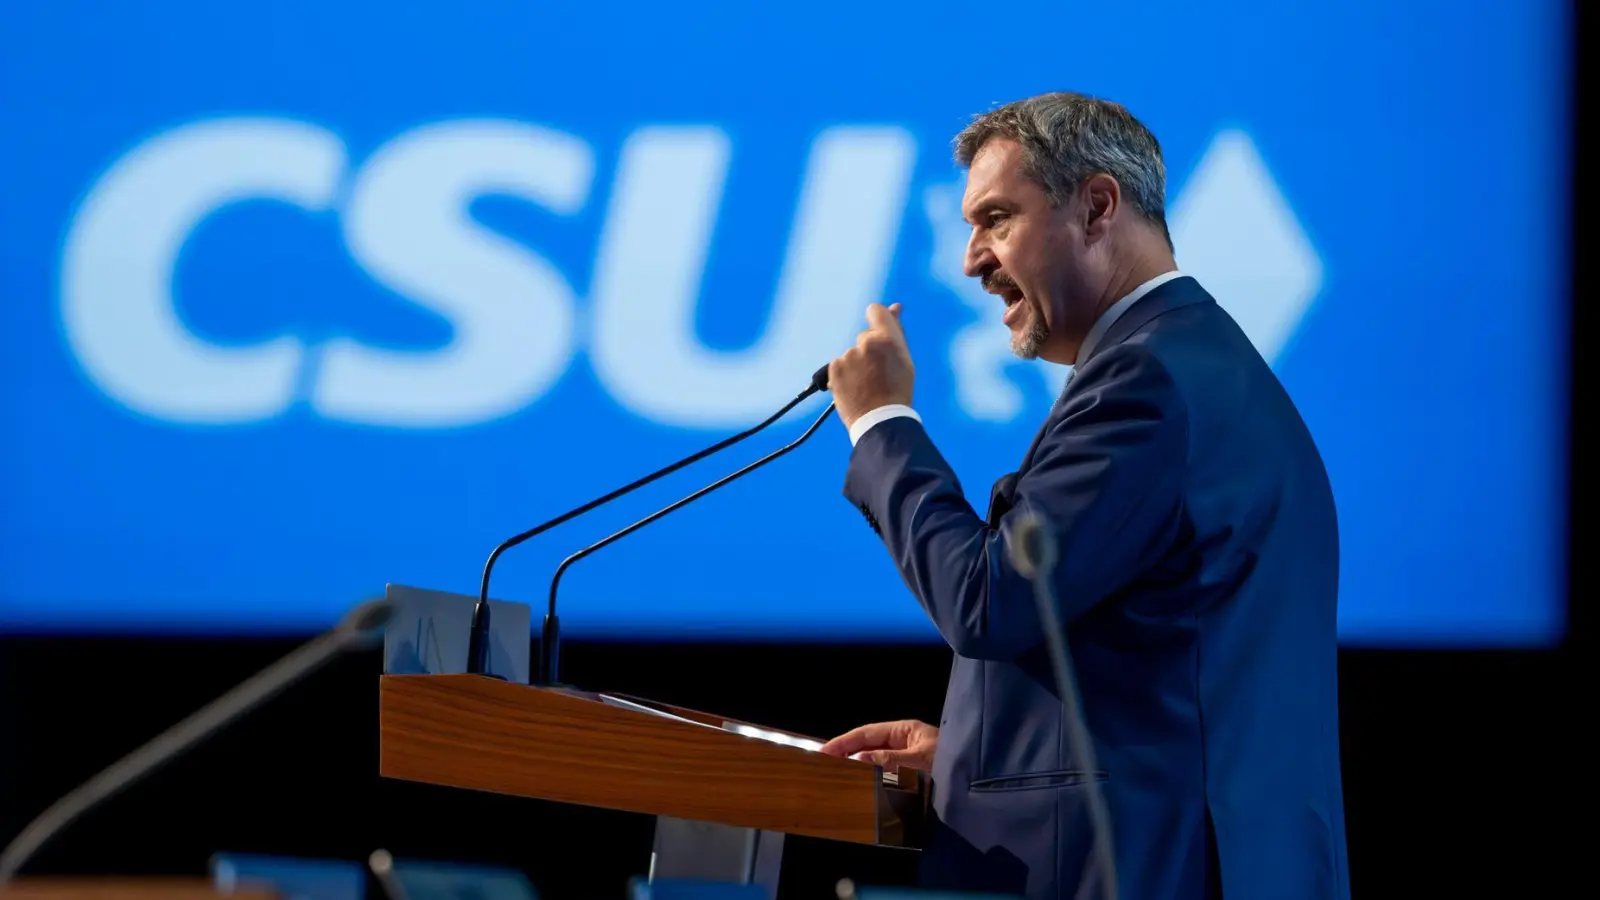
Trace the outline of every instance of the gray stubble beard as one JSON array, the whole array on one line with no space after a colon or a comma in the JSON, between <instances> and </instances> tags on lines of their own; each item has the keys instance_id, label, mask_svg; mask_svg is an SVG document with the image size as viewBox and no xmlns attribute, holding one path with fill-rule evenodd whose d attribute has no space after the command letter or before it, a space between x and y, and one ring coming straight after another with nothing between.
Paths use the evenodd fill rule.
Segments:
<instances>
[{"instance_id":1,"label":"gray stubble beard","mask_svg":"<svg viewBox=\"0 0 1600 900\"><path fill-rule=\"evenodd\" d=\"M1037 359L1042 348L1049 336L1049 329L1039 308L1035 306L1031 311L1031 321L1027 329L1019 336L1013 338L1011 344L1012 352L1018 357L1025 360Z\"/></svg>"}]
</instances>

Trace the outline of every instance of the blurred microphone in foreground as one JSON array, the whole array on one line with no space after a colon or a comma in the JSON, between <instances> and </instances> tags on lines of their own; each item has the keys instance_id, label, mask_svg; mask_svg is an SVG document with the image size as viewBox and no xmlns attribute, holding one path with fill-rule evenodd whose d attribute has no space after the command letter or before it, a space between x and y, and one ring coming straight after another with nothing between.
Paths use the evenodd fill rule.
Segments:
<instances>
[{"instance_id":1,"label":"blurred microphone in foreground","mask_svg":"<svg viewBox=\"0 0 1600 900\"><path fill-rule=\"evenodd\" d=\"M22 830L0 854L0 887L13 879L31 856L47 841L81 815L199 743L228 724L264 704L269 699L346 652L372 646L380 636L393 608L384 600L372 600L353 608L336 627L312 640L122 758L56 802Z\"/></svg>"},{"instance_id":2,"label":"blurred microphone in foreground","mask_svg":"<svg viewBox=\"0 0 1600 900\"><path fill-rule=\"evenodd\" d=\"M1053 581L1057 557L1056 538L1043 518L1033 512L1023 512L1014 526L1008 544L1009 556L1016 571L1032 582L1046 646L1049 651L1053 682L1063 705L1063 726L1066 736L1066 755L1087 772L1100 772L1092 739L1084 720ZM1118 895L1111 822L1098 779L1090 778L1083 783L1093 832L1091 863L1075 896L1081 895L1083 884L1094 883L1100 888L1098 895L1106 900L1114 900Z\"/></svg>"}]
</instances>

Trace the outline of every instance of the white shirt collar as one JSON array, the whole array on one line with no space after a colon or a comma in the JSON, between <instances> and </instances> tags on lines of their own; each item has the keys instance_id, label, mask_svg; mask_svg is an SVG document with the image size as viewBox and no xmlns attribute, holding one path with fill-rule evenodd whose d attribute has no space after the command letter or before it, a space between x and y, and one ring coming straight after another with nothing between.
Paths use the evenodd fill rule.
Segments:
<instances>
[{"instance_id":1,"label":"white shirt collar","mask_svg":"<svg viewBox=\"0 0 1600 900\"><path fill-rule=\"evenodd\" d=\"M1181 271L1173 270L1157 276L1143 283L1115 303L1098 317L1079 349L1077 358L1080 362L1087 359L1094 347L1115 322L1119 318L1135 303L1159 286L1184 275Z\"/></svg>"}]
</instances>

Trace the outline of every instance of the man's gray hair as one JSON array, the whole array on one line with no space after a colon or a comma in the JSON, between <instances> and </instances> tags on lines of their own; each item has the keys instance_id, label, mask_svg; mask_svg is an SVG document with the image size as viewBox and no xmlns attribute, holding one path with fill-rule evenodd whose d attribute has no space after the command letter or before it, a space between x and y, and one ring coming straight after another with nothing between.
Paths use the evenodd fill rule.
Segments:
<instances>
[{"instance_id":1,"label":"man's gray hair","mask_svg":"<svg viewBox=\"0 0 1600 900\"><path fill-rule=\"evenodd\" d=\"M1064 204L1089 176L1105 173L1117 180L1124 198L1142 217L1159 228L1171 246L1165 213L1165 171L1160 146L1153 133L1120 104L1076 93L1055 91L1016 101L978 115L955 139L955 160L967 168L984 145L996 138L1012 139L1021 146L1023 174L1043 187L1054 206Z\"/></svg>"}]
</instances>

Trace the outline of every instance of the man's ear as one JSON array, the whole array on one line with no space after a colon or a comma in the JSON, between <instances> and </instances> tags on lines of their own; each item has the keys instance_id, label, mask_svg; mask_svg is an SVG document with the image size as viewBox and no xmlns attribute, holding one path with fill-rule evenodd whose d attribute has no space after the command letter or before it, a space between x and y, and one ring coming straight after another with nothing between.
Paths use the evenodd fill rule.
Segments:
<instances>
[{"instance_id":1,"label":"man's ear","mask_svg":"<svg viewBox=\"0 0 1600 900\"><path fill-rule=\"evenodd\" d=\"M1103 172L1088 177L1079 187L1081 225L1087 238L1092 240L1104 235L1115 221L1120 211L1120 186L1114 177Z\"/></svg>"}]
</instances>

